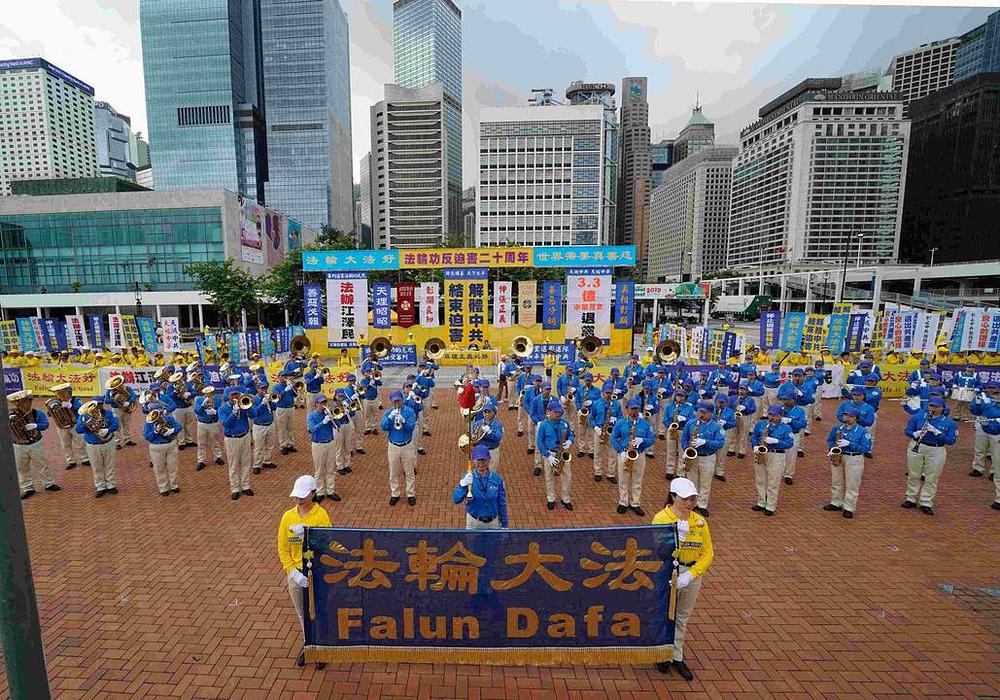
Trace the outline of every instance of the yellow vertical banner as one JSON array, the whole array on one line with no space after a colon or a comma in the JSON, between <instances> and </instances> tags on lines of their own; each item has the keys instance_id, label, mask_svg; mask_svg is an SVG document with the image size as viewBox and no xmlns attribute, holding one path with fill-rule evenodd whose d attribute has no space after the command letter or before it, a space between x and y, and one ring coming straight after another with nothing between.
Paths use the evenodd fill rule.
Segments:
<instances>
[{"instance_id":1,"label":"yellow vertical banner","mask_svg":"<svg viewBox=\"0 0 1000 700\"><path fill-rule=\"evenodd\" d=\"M478 346L483 343L487 324L486 306L488 301L487 296L487 269L446 269L444 278L446 318L449 344L454 347L467 347L474 342Z\"/></svg>"},{"instance_id":2,"label":"yellow vertical banner","mask_svg":"<svg viewBox=\"0 0 1000 700\"><path fill-rule=\"evenodd\" d=\"M852 309L852 304L844 302L838 302L833 305L833 314L850 314Z\"/></svg>"},{"instance_id":3,"label":"yellow vertical banner","mask_svg":"<svg viewBox=\"0 0 1000 700\"><path fill-rule=\"evenodd\" d=\"M827 335L826 328L827 315L823 314L808 314L803 332L802 343L802 352L818 352L826 342Z\"/></svg>"},{"instance_id":4,"label":"yellow vertical banner","mask_svg":"<svg viewBox=\"0 0 1000 700\"><path fill-rule=\"evenodd\" d=\"M122 325L122 329L124 337L124 347L140 347L142 346L135 315L121 315Z\"/></svg>"},{"instance_id":5,"label":"yellow vertical banner","mask_svg":"<svg viewBox=\"0 0 1000 700\"><path fill-rule=\"evenodd\" d=\"M7 352L21 349L20 340L17 329L15 320L4 320L0 322L0 350Z\"/></svg>"},{"instance_id":6,"label":"yellow vertical banner","mask_svg":"<svg viewBox=\"0 0 1000 700\"><path fill-rule=\"evenodd\" d=\"M525 328L533 328L536 324L537 284L535 280L518 282L518 325Z\"/></svg>"}]
</instances>

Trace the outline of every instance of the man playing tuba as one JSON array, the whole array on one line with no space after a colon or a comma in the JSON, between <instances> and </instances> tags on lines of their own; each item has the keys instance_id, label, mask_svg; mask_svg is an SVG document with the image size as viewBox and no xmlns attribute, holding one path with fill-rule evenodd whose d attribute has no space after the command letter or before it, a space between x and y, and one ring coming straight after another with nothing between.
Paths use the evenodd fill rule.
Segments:
<instances>
[{"instance_id":1,"label":"man playing tuba","mask_svg":"<svg viewBox=\"0 0 1000 700\"><path fill-rule=\"evenodd\" d=\"M14 453L21 500L27 499L35 494L34 482L32 475L32 466L38 465L44 489L48 491L60 491L61 487L54 482L50 467L43 453L41 444L42 432L48 428L49 422L45 413L32 408L32 391L23 390L8 395L7 400L10 411L10 422L14 445Z\"/></svg>"},{"instance_id":2,"label":"man playing tuba","mask_svg":"<svg viewBox=\"0 0 1000 700\"><path fill-rule=\"evenodd\" d=\"M71 384L66 383L50 387L55 397L46 401L49 415L56 424L58 439L64 455L67 470L77 467L77 457L84 466L89 466L90 462L86 456L83 439L75 432L77 413L82 403L79 399L73 396L73 390Z\"/></svg>"},{"instance_id":3,"label":"man playing tuba","mask_svg":"<svg viewBox=\"0 0 1000 700\"><path fill-rule=\"evenodd\" d=\"M97 395L92 400L81 406L75 427L75 432L83 436L88 456L91 463L95 490L95 497L99 498L107 494L117 494L116 477L116 451L113 442L120 425L119 420L112 411L105 408L103 396Z\"/></svg>"},{"instance_id":4,"label":"man playing tuba","mask_svg":"<svg viewBox=\"0 0 1000 700\"><path fill-rule=\"evenodd\" d=\"M106 384L103 399L104 404L111 407L120 424L120 428L116 435L115 440L118 450L125 446L135 446L136 444L132 437L130 418L138 403L138 395L125 381L121 375L115 375L110 378Z\"/></svg>"}]
</instances>

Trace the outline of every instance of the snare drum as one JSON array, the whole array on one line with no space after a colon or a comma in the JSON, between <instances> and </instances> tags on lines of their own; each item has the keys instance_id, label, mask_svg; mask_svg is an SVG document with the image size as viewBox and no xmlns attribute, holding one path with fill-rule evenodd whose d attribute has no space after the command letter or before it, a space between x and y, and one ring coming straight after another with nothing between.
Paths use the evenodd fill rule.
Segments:
<instances>
[{"instance_id":1,"label":"snare drum","mask_svg":"<svg viewBox=\"0 0 1000 700\"><path fill-rule=\"evenodd\" d=\"M960 402L972 402L975 396L975 390L970 387L955 387L953 391L952 397Z\"/></svg>"}]
</instances>

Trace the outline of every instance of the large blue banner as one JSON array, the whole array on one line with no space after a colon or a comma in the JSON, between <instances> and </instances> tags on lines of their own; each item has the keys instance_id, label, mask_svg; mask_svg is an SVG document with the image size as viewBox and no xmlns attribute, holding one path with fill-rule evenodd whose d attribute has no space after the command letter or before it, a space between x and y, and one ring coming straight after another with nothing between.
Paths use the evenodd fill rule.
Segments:
<instances>
[{"instance_id":1,"label":"large blue banner","mask_svg":"<svg viewBox=\"0 0 1000 700\"><path fill-rule=\"evenodd\" d=\"M391 328L391 305L392 283L384 282L377 282L372 285L373 328L380 329L387 329Z\"/></svg>"},{"instance_id":2,"label":"large blue banner","mask_svg":"<svg viewBox=\"0 0 1000 700\"><path fill-rule=\"evenodd\" d=\"M322 317L322 288L320 284L303 284L304 322L304 328L317 329L322 328L323 324Z\"/></svg>"},{"instance_id":3,"label":"large blue banner","mask_svg":"<svg viewBox=\"0 0 1000 700\"><path fill-rule=\"evenodd\" d=\"M144 317L137 317L136 321L140 339L145 350L150 353L156 353L158 350L158 344L156 336L156 326L155 322L152 318Z\"/></svg>"},{"instance_id":4,"label":"large blue banner","mask_svg":"<svg viewBox=\"0 0 1000 700\"><path fill-rule=\"evenodd\" d=\"M800 350L802 343L807 314L803 312L787 312L784 317L780 341L780 350L790 352L796 352Z\"/></svg>"},{"instance_id":5,"label":"large blue banner","mask_svg":"<svg viewBox=\"0 0 1000 700\"><path fill-rule=\"evenodd\" d=\"M851 314L842 351L855 352L860 352L863 344L868 316L864 313Z\"/></svg>"},{"instance_id":6,"label":"large blue banner","mask_svg":"<svg viewBox=\"0 0 1000 700\"><path fill-rule=\"evenodd\" d=\"M272 337L272 331L269 329L261 329L260 333L261 345L261 353L264 358L272 358L275 354L275 346Z\"/></svg>"},{"instance_id":7,"label":"large blue banner","mask_svg":"<svg viewBox=\"0 0 1000 700\"><path fill-rule=\"evenodd\" d=\"M23 317L18 317L16 321L22 352L37 352L40 350L35 333L33 324L31 318Z\"/></svg>"},{"instance_id":8,"label":"large blue banner","mask_svg":"<svg viewBox=\"0 0 1000 700\"><path fill-rule=\"evenodd\" d=\"M393 345L389 355L377 362L384 366L416 366L417 362L417 354L416 345ZM366 344L361 346L362 361L368 358L370 353L369 346Z\"/></svg>"},{"instance_id":9,"label":"large blue banner","mask_svg":"<svg viewBox=\"0 0 1000 700\"><path fill-rule=\"evenodd\" d=\"M848 333L849 325L851 318L849 314L833 314L829 316L829 321L826 344L832 354L838 355L843 352Z\"/></svg>"},{"instance_id":10,"label":"large blue banner","mask_svg":"<svg viewBox=\"0 0 1000 700\"><path fill-rule=\"evenodd\" d=\"M309 585L303 592L307 662L394 661L493 664L650 663L670 658L674 636L671 576L676 537L672 525L562 530L393 530L308 528L305 535L304 556Z\"/></svg>"},{"instance_id":11,"label":"large blue banner","mask_svg":"<svg viewBox=\"0 0 1000 700\"><path fill-rule=\"evenodd\" d=\"M289 329L286 327L283 327L274 329L275 341L275 349L278 354L288 352L290 342Z\"/></svg>"},{"instance_id":12,"label":"large blue banner","mask_svg":"<svg viewBox=\"0 0 1000 700\"><path fill-rule=\"evenodd\" d=\"M542 288L543 320L543 330L557 330L561 328L562 322L562 283L558 281L542 281Z\"/></svg>"},{"instance_id":13,"label":"large blue banner","mask_svg":"<svg viewBox=\"0 0 1000 700\"><path fill-rule=\"evenodd\" d=\"M229 335L228 344L229 362L234 365L238 364L241 358L240 345L240 333L234 332Z\"/></svg>"},{"instance_id":14,"label":"large blue banner","mask_svg":"<svg viewBox=\"0 0 1000 700\"><path fill-rule=\"evenodd\" d=\"M737 334L730 331L724 331L723 341L722 339L720 362L728 362L729 358L735 355L737 348Z\"/></svg>"},{"instance_id":15,"label":"large blue banner","mask_svg":"<svg viewBox=\"0 0 1000 700\"><path fill-rule=\"evenodd\" d=\"M104 341L105 335L103 329L103 322L104 316L100 314L92 314L88 316L88 330L91 348L104 348Z\"/></svg>"},{"instance_id":16,"label":"large blue banner","mask_svg":"<svg viewBox=\"0 0 1000 700\"><path fill-rule=\"evenodd\" d=\"M542 365L546 354L550 351L556 354L556 365L563 365L571 364L575 359L575 355L573 351L575 347L571 340L564 343L542 343L534 344L532 352L525 361L529 364L534 365Z\"/></svg>"},{"instance_id":17,"label":"large blue banner","mask_svg":"<svg viewBox=\"0 0 1000 700\"><path fill-rule=\"evenodd\" d=\"M7 395L23 389L23 381L20 368L14 367L3 367L4 394Z\"/></svg>"},{"instance_id":18,"label":"large blue banner","mask_svg":"<svg viewBox=\"0 0 1000 700\"><path fill-rule=\"evenodd\" d=\"M776 349L779 345L781 333L781 314L778 309L761 311L759 321L759 344L761 349L768 351Z\"/></svg>"},{"instance_id":19,"label":"large blue banner","mask_svg":"<svg viewBox=\"0 0 1000 700\"><path fill-rule=\"evenodd\" d=\"M633 327L634 323L634 310L635 282L632 280L625 279L619 280L615 283L615 329L629 329Z\"/></svg>"},{"instance_id":20,"label":"large blue banner","mask_svg":"<svg viewBox=\"0 0 1000 700\"><path fill-rule=\"evenodd\" d=\"M249 357L255 354L260 355L260 331L248 331L246 334L246 339L247 353Z\"/></svg>"},{"instance_id":21,"label":"large blue banner","mask_svg":"<svg viewBox=\"0 0 1000 700\"><path fill-rule=\"evenodd\" d=\"M61 328L61 323L58 319L52 318L42 318L40 321L45 348L49 353L68 349L64 327Z\"/></svg>"}]
</instances>

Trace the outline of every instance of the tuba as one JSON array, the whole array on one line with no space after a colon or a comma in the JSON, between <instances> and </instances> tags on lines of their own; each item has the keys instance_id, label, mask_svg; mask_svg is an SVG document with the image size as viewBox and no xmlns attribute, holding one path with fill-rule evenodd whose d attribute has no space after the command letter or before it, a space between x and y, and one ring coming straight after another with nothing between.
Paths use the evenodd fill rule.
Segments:
<instances>
[{"instance_id":1,"label":"tuba","mask_svg":"<svg viewBox=\"0 0 1000 700\"><path fill-rule=\"evenodd\" d=\"M529 357L532 353L534 348L533 343L528 336L523 335L513 338L510 345L511 352L516 356L523 359Z\"/></svg>"},{"instance_id":2,"label":"tuba","mask_svg":"<svg viewBox=\"0 0 1000 700\"><path fill-rule=\"evenodd\" d=\"M371 356L375 359L383 359L389 355L393 346L391 339L386 336L380 336L372 339L369 344L369 351Z\"/></svg>"},{"instance_id":3,"label":"tuba","mask_svg":"<svg viewBox=\"0 0 1000 700\"><path fill-rule=\"evenodd\" d=\"M110 433L107 437L100 438L99 432L109 427L108 424L103 415L103 414L96 401L88 401L79 408L79 414L85 429L99 437L103 443L108 442L112 437Z\"/></svg>"},{"instance_id":4,"label":"tuba","mask_svg":"<svg viewBox=\"0 0 1000 700\"><path fill-rule=\"evenodd\" d=\"M54 398L49 399L45 402L49 413L59 428L66 429L73 427L76 421L74 413L72 409L62 406L62 402L70 401L72 397L72 388L70 384L66 383L55 385L50 388L54 395Z\"/></svg>"},{"instance_id":5,"label":"tuba","mask_svg":"<svg viewBox=\"0 0 1000 700\"><path fill-rule=\"evenodd\" d=\"M290 350L293 355L307 354L311 348L311 344L307 336L303 334L292 337L290 344Z\"/></svg>"},{"instance_id":6,"label":"tuba","mask_svg":"<svg viewBox=\"0 0 1000 700\"><path fill-rule=\"evenodd\" d=\"M603 350L603 346L599 338L595 336L586 336L578 340L578 352L586 359L593 359L600 355Z\"/></svg>"},{"instance_id":7,"label":"tuba","mask_svg":"<svg viewBox=\"0 0 1000 700\"><path fill-rule=\"evenodd\" d=\"M157 434L162 436L166 436L166 432L172 427L166 422L165 416L165 412L159 409L152 409L146 417L146 423L152 424L153 431Z\"/></svg>"},{"instance_id":8,"label":"tuba","mask_svg":"<svg viewBox=\"0 0 1000 700\"><path fill-rule=\"evenodd\" d=\"M109 378L104 387L109 393L110 398L115 407L126 413L132 413L136 407L136 401L131 401L124 378L119 375Z\"/></svg>"},{"instance_id":9,"label":"tuba","mask_svg":"<svg viewBox=\"0 0 1000 700\"><path fill-rule=\"evenodd\" d=\"M667 339L658 343L655 349L655 355L661 364L671 364L675 362L680 355L681 348L679 343L675 340Z\"/></svg>"},{"instance_id":10,"label":"tuba","mask_svg":"<svg viewBox=\"0 0 1000 700\"><path fill-rule=\"evenodd\" d=\"M35 422L30 419L31 413L32 394L27 391L18 391L7 397L11 405L9 416L11 431L15 441L20 444L34 443L41 438L41 433L37 428L29 431L25 426L28 422Z\"/></svg>"},{"instance_id":11,"label":"tuba","mask_svg":"<svg viewBox=\"0 0 1000 700\"><path fill-rule=\"evenodd\" d=\"M426 341L424 348L424 353L428 359L435 361L443 356L446 349L446 345L444 340L437 337L433 337Z\"/></svg>"}]
</instances>

